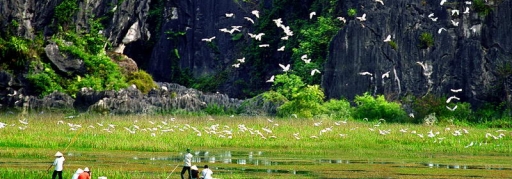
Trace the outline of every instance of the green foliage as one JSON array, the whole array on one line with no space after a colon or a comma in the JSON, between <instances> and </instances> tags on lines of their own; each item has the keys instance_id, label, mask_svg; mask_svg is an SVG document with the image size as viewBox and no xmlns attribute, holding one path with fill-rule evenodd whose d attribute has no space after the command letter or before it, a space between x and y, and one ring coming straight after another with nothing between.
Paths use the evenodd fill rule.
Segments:
<instances>
[{"instance_id":1,"label":"green foliage","mask_svg":"<svg viewBox=\"0 0 512 179\"><path fill-rule=\"evenodd\" d=\"M391 47L395 50L399 49L398 48L398 47L395 41L392 40L388 42Z\"/></svg>"},{"instance_id":2,"label":"green foliage","mask_svg":"<svg viewBox=\"0 0 512 179\"><path fill-rule=\"evenodd\" d=\"M420 36L419 38L420 42L419 47L424 49L427 48L428 48L434 45L434 40L433 35L427 32L423 32Z\"/></svg>"},{"instance_id":3,"label":"green foliage","mask_svg":"<svg viewBox=\"0 0 512 179\"><path fill-rule=\"evenodd\" d=\"M487 5L486 0L473 0L472 7L472 9L478 13L480 15L485 16L489 14L492 10L491 6Z\"/></svg>"},{"instance_id":4,"label":"green foliage","mask_svg":"<svg viewBox=\"0 0 512 179\"><path fill-rule=\"evenodd\" d=\"M235 114L236 112L236 110L234 109L226 109L220 105L216 104L208 104L206 108L203 111L209 115L226 115Z\"/></svg>"},{"instance_id":5,"label":"green foliage","mask_svg":"<svg viewBox=\"0 0 512 179\"><path fill-rule=\"evenodd\" d=\"M174 40L178 38L179 37L186 35L186 31L179 31L175 32L177 31L168 30L168 31L163 32L166 34L167 34L167 39Z\"/></svg>"},{"instance_id":6,"label":"green foliage","mask_svg":"<svg viewBox=\"0 0 512 179\"><path fill-rule=\"evenodd\" d=\"M292 74L279 74L281 75L276 75L274 80L273 87L277 93L278 93L282 95L287 99L292 99L294 94L297 94L304 86L305 88L305 84L299 76Z\"/></svg>"},{"instance_id":7,"label":"green foliage","mask_svg":"<svg viewBox=\"0 0 512 179\"><path fill-rule=\"evenodd\" d=\"M231 40L234 41L240 40L243 36L243 33L239 33L232 35L232 36Z\"/></svg>"},{"instance_id":8,"label":"green foliage","mask_svg":"<svg viewBox=\"0 0 512 179\"><path fill-rule=\"evenodd\" d=\"M357 10L354 8L350 8L349 10L348 8L347 15L350 17L355 17L357 13Z\"/></svg>"},{"instance_id":9,"label":"green foliage","mask_svg":"<svg viewBox=\"0 0 512 179\"><path fill-rule=\"evenodd\" d=\"M65 0L55 7L55 12L54 17L61 26L67 27L73 18L72 17L74 16L78 9L77 0Z\"/></svg>"},{"instance_id":10,"label":"green foliage","mask_svg":"<svg viewBox=\"0 0 512 179\"><path fill-rule=\"evenodd\" d=\"M43 96L47 95L55 91L61 91L62 93L63 89L60 83L61 79L59 75L56 74L49 64L41 63L42 64L37 64L38 62L34 61L32 65L35 66L42 66L43 70L36 72L33 71L26 77L33 86L36 92Z\"/></svg>"},{"instance_id":11,"label":"green foliage","mask_svg":"<svg viewBox=\"0 0 512 179\"><path fill-rule=\"evenodd\" d=\"M209 75L198 78L193 80L192 84L192 88L194 88L202 91L211 92L216 92L216 91L221 83L223 83L227 78L227 73L223 72L222 72L215 75Z\"/></svg>"},{"instance_id":12,"label":"green foliage","mask_svg":"<svg viewBox=\"0 0 512 179\"><path fill-rule=\"evenodd\" d=\"M137 86L137 90L138 88L142 93L146 94L152 89L157 87L156 83L153 80L152 76L146 72L142 70L138 70L140 71L134 72L129 74L127 78L128 84L133 84Z\"/></svg>"},{"instance_id":13,"label":"green foliage","mask_svg":"<svg viewBox=\"0 0 512 179\"><path fill-rule=\"evenodd\" d=\"M353 116L359 119L366 118L376 120L380 119L384 119L391 122L403 122L407 116L404 110L402 109L400 104L395 102L387 102L383 95L378 95L376 98L367 93L362 96L356 96L354 101L357 105L354 111Z\"/></svg>"},{"instance_id":14,"label":"green foliage","mask_svg":"<svg viewBox=\"0 0 512 179\"><path fill-rule=\"evenodd\" d=\"M175 55L179 60L180 58L179 52L177 48L176 48L173 50Z\"/></svg>"},{"instance_id":15,"label":"green foliage","mask_svg":"<svg viewBox=\"0 0 512 179\"><path fill-rule=\"evenodd\" d=\"M349 101L343 99L339 100L334 99L330 99L330 100L324 103L323 105L326 110L327 110L327 114L329 114L331 118L338 119L345 119L350 117L351 116L352 108Z\"/></svg>"},{"instance_id":16,"label":"green foliage","mask_svg":"<svg viewBox=\"0 0 512 179\"><path fill-rule=\"evenodd\" d=\"M432 113L436 113L436 115L438 115L446 111L447 110L445 107L445 102L446 98L439 98L431 94L428 94L420 98L418 98L412 99L413 103L412 102L412 107L414 111L415 119L414 123L422 123L424 118L428 115Z\"/></svg>"}]
</instances>

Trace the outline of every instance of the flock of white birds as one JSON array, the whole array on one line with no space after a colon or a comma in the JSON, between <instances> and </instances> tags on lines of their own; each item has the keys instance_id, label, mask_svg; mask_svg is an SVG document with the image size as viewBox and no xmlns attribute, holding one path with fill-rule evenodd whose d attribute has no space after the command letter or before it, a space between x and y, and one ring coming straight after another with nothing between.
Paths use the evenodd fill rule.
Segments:
<instances>
[{"instance_id":1,"label":"flock of white birds","mask_svg":"<svg viewBox=\"0 0 512 179\"><path fill-rule=\"evenodd\" d=\"M376 122L365 122L354 125L346 119L337 121L323 120L312 122L310 127L317 128L316 134L305 134L301 135L302 129L298 128L291 136L285 136L273 132L282 126L275 120L271 119L255 119L260 122L254 126L248 126L243 123L236 124L236 126L220 125L211 117L207 118L203 124L208 124L205 126L195 126L185 123L174 117L162 120L134 120L130 125L124 121L118 124L114 123L95 122L94 124L78 124L72 123L74 116L70 116L63 120L58 120L55 124L57 128L67 127L69 131L78 133L83 131L96 132L108 135L113 134L127 133L133 135L148 135L152 137L156 137L166 135L172 135L172 133L186 133L200 137L204 137L234 139L236 138L244 140L248 137L254 137L255 139L272 140L279 138L302 140L315 140L327 135L331 138L338 136L343 139L350 138L354 132L359 134L365 131L375 135L387 136L392 133L403 135L403 137L418 138L430 143L442 143L446 140L451 140L452 143L457 142L465 148L490 144L499 145L499 143L494 143L491 141L504 139L506 130L488 131L476 140L466 144L460 142L463 136L470 134L470 131L464 128L450 128L455 126L444 127L444 130L438 131L432 129L427 132L418 132L425 130L423 126L418 125L418 131L406 128L402 128L397 131L393 131L391 126L386 124L384 118ZM27 130L31 124L26 118L10 124L0 122L0 130ZM41 125L36 123L32 125Z\"/></svg>"}]
</instances>

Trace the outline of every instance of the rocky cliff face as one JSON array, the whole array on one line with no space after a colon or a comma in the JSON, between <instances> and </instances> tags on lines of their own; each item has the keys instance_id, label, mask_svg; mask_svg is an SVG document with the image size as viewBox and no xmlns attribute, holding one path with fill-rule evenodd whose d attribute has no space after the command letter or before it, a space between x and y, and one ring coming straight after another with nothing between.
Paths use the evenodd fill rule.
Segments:
<instances>
[{"instance_id":1,"label":"rocky cliff face","mask_svg":"<svg viewBox=\"0 0 512 179\"><path fill-rule=\"evenodd\" d=\"M493 11L487 15L480 15L474 8L463 1L449 1L443 5L436 1L385 1L385 5L369 1L351 1L345 4L345 9L358 7L357 17L366 14L366 21L362 22L354 18L347 21L346 27L339 31L331 43L322 83L328 98L346 97L350 99L365 92L369 92L373 94L384 94L395 99L409 94L417 96L422 96L430 93L438 95L450 96L455 95L459 97L464 101L475 104L506 97L501 95L510 95L510 91L504 88L503 81L512 75L505 70L512 61L511 38L507 38L507 34L512 33L510 26L512 22L512 1L508 0L491 2ZM423 32L433 35L434 44L427 48L419 48L421 41L419 37ZM383 41L389 34L397 45L395 50L390 44ZM458 93L454 93L449 89L463 89ZM372 76L358 74L361 72L370 72ZM459 14L452 14L452 10L458 10ZM470 13L463 13L468 6ZM428 17L432 12L434 16ZM438 30L442 28L447 30Z\"/></svg>"}]
</instances>

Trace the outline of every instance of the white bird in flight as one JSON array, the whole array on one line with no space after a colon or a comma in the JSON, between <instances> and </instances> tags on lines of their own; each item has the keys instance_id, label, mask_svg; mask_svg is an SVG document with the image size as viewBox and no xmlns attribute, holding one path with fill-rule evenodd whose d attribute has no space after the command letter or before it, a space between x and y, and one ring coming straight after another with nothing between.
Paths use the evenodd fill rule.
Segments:
<instances>
[{"instance_id":1,"label":"white bird in flight","mask_svg":"<svg viewBox=\"0 0 512 179\"><path fill-rule=\"evenodd\" d=\"M317 69L313 69L311 72L311 76L314 76L315 72L316 73L320 74L321 72Z\"/></svg>"},{"instance_id":2,"label":"white bird in flight","mask_svg":"<svg viewBox=\"0 0 512 179\"><path fill-rule=\"evenodd\" d=\"M240 59L237 59L237 61L241 63L245 63L245 57L244 57Z\"/></svg>"},{"instance_id":3,"label":"white bird in flight","mask_svg":"<svg viewBox=\"0 0 512 179\"><path fill-rule=\"evenodd\" d=\"M260 44L259 47L269 47L269 44Z\"/></svg>"},{"instance_id":4,"label":"white bird in flight","mask_svg":"<svg viewBox=\"0 0 512 179\"><path fill-rule=\"evenodd\" d=\"M428 18L430 18L434 17L434 13L432 13L428 15Z\"/></svg>"},{"instance_id":5,"label":"white bird in flight","mask_svg":"<svg viewBox=\"0 0 512 179\"><path fill-rule=\"evenodd\" d=\"M343 17L338 17L336 18L344 23L346 23L346 19Z\"/></svg>"},{"instance_id":6,"label":"white bird in flight","mask_svg":"<svg viewBox=\"0 0 512 179\"><path fill-rule=\"evenodd\" d=\"M441 0L440 5L442 5L448 0Z\"/></svg>"},{"instance_id":7,"label":"white bird in flight","mask_svg":"<svg viewBox=\"0 0 512 179\"><path fill-rule=\"evenodd\" d=\"M366 14L364 14L360 17L356 17L356 19L360 20L362 22L366 21Z\"/></svg>"},{"instance_id":8,"label":"white bird in flight","mask_svg":"<svg viewBox=\"0 0 512 179\"><path fill-rule=\"evenodd\" d=\"M470 8L469 7L465 7L465 12L464 10L463 14L469 14Z\"/></svg>"},{"instance_id":9,"label":"white bird in flight","mask_svg":"<svg viewBox=\"0 0 512 179\"><path fill-rule=\"evenodd\" d=\"M447 109L451 111L455 111L456 108L457 110L457 105L456 105L452 108L451 108L448 106L446 106Z\"/></svg>"},{"instance_id":10,"label":"white bird in flight","mask_svg":"<svg viewBox=\"0 0 512 179\"><path fill-rule=\"evenodd\" d=\"M386 42L390 42L391 40L391 35L389 35L386 37L387 38L382 41Z\"/></svg>"},{"instance_id":11,"label":"white bird in flight","mask_svg":"<svg viewBox=\"0 0 512 179\"><path fill-rule=\"evenodd\" d=\"M451 92L457 93L462 91L462 89L451 89L450 88Z\"/></svg>"},{"instance_id":12,"label":"white bird in flight","mask_svg":"<svg viewBox=\"0 0 512 179\"><path fill-rule=\"evenodd\" d=\"M456 99L454 100L459 100L461 99L455 96L452 96L448 98L446 102L446 103L450 103L451 100Z\"/></svg>"},{"instance_id":13,"label":"white bird in flight","mask_svg":"<svg viewBox=\"0 0 512 179\"><path fill-rule=\"evenodd\" d=\"M236 63L236 64L231 65L236 68L239 68L240 67L240 63Z\"/></svg>"},{"instance_id":14,"label":"white bird in flight","mask_svg":"<svg viewBox=\"0 0 512 179\"><path fill-rule=\"evenodd\" d=\"M438 33L438 34L442 34L440 33L444 30L445 31L448 31L444 28L439 28Z\"/></svg>"},{"instance_id":15,"label":"white bird in flight","mask_svg":"<svg viewBox=\"0 0 512 179\"><path fill-rule=\"evenodd\" d=\"M275 23L277 27L279 27L283 26L282 21L282 19L280 18L276 19L273 19L274 24Z\"/></svg>"},{"instance_id":16,"label":"white bird in flight","mask_svg":"<svg viewBox=\"0 0 512 179\"><path fill-rule=\"evenodd\" d=\"M281 64L278 65L284 70L282 71L286 72L290 70L290 64L288 64L285 66Z\"/></svg>"},{"instance_id":17,"label":"white bird in flight","mask_svg":"<svg viewBox=\"0 0 512 179\"><path fill-rule=\"evenodd\" d=\"M369 72L360 72L359 75L363 75L363 76L367 75L372 76L373 74Z\"/></svg>"},{"instance_id":18,"label":"white bird in flight","mask_svg":"<svg viewBox=\"0 0 512 179\"><path fill-rule=\"evenodd\" d=\"M306 60L308 58L307 54L305 54L301 56L302 61L303 60Z\"/></svg>"},{"instance_id":19,"label":"white bird in flight","mask_svg":"<svg viewBox=\"0 0 512 179\"><path fill-rule=\"evenodd\" d=\"M451 21L452 25L454 26L458 26L459 22L452 20Z\"/></svg>"},{"instance_id":20,"label":"white bird in flight","mask_svg":"<svg viewBox=\"0 0 512 179\"><path fill-rule=\"evenodd\" d=\"M456 14L457 15L459 15L459 10L451 10L451 14L452 16Z\"/></svg>"},{"instance_id":21,"label":"white bird in flight","mask_svg":"<svg viewBox=\"0 0 512 179\"><path fill-rule=\"evenodd\" d=\"M387 78L389 78L389 75L390 71L387 72L382 75L382 79Z\"/></svg>"},{"instance_id":22,"label":"white bird in flight","mask_svg":"<svg viewBox=\"0 0 512 179\"><path fill-rule=\"evenodd\" d=\"M276 50L279 51L284 51L285 47L286 46L283 46L278 49Z\"/></svg>"},{"instance_id":23,"label":"white bird in flight","mask_svg":"<svg viewBox=\"0 0 512 179\"><path fill-rule=\"evenodd\" d=\"M207 38L203 38L202 41L210 42L217 37L214 36L213 37Z\"/></svg>"},{"instance_id":24,"label":"white bird in flight","mask_svg":"<svg viewBox=\"0 0 512 179\"><path fill-rule=\"evenodd\" d=\"M254 20L248 17L244 17L244 19L245 19L253 24L254 24Z\"/></svg>"},{"instance_id":25,"label":"white bird in flight","mask_svg":"<svg viewBox=\"0 0 512 179\"><path fill-rule=\"evenodd\" d=\"M225 16L228 18L230 18L234 16L234 13L225 13Z\"/></svg>"},{"instance_id":26,"label":"white bird in flight","mask_svg":"<svg viewBox=\"0 0 512 179\"><path fill-rule=\"evenodd\" d=\"M259 18L259 11L257 10L253 10L251 13L254 15L258 18Z\"/></svg>"},{"instance_id":27,"label":"white bird in flight","mask_svg":"<svg viewBox=\"0 0 512 179\"><path fill-rule=\"evenodd\" d=\"M312 19L314 15L315 17L316 13L316 11L315 13L314 11L309 14L310 19Z\"/></svg>"},{"instance_id":28,"label":"white bird in flight","mask_svg":"<svg viewBox=\"0 0 512 179\"><path fill-rule=\"evenodd\" d=\"M268 82L273 83L274 81L275 76L273 75L272 75L269 80L265 81Z\"/></svg>"},{"instance_id":29,"label":"white bird in flight","mask_svg":"<svg viewBox=\"0 0 512 179\"><path fill-rule=\"evenodd\" d=\"M377 3L381 3L383 6L384 4L383 0L373 0Z\"/></svg>"},{"instance_id":30,"label":"white bird in flight","mask_svg":"<svg viewBox=\"0 0 512 179\"><path fill-rule=\"evenodd\" d=\"M471 5L473 3L470 1L465 1L466 6L467 5Z\"/></svg>"}]
</instances>

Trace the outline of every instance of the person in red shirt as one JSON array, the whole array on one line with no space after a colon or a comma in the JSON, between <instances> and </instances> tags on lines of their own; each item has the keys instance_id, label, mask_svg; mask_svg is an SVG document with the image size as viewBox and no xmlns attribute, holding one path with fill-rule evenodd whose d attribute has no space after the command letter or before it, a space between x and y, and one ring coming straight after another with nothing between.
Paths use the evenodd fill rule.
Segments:
<instances>
[{"instance_id":1,"label":"person in red shirt","mask_svg":"<svg viewBox=\"0 0 512 179\"><path fill-rule=\"evenodd\" d=\"M85 171L81 173L78 177L78 179L91 179L90 171L88 167L87 167L83 170Z\"/></svg>"}]
</instances>

